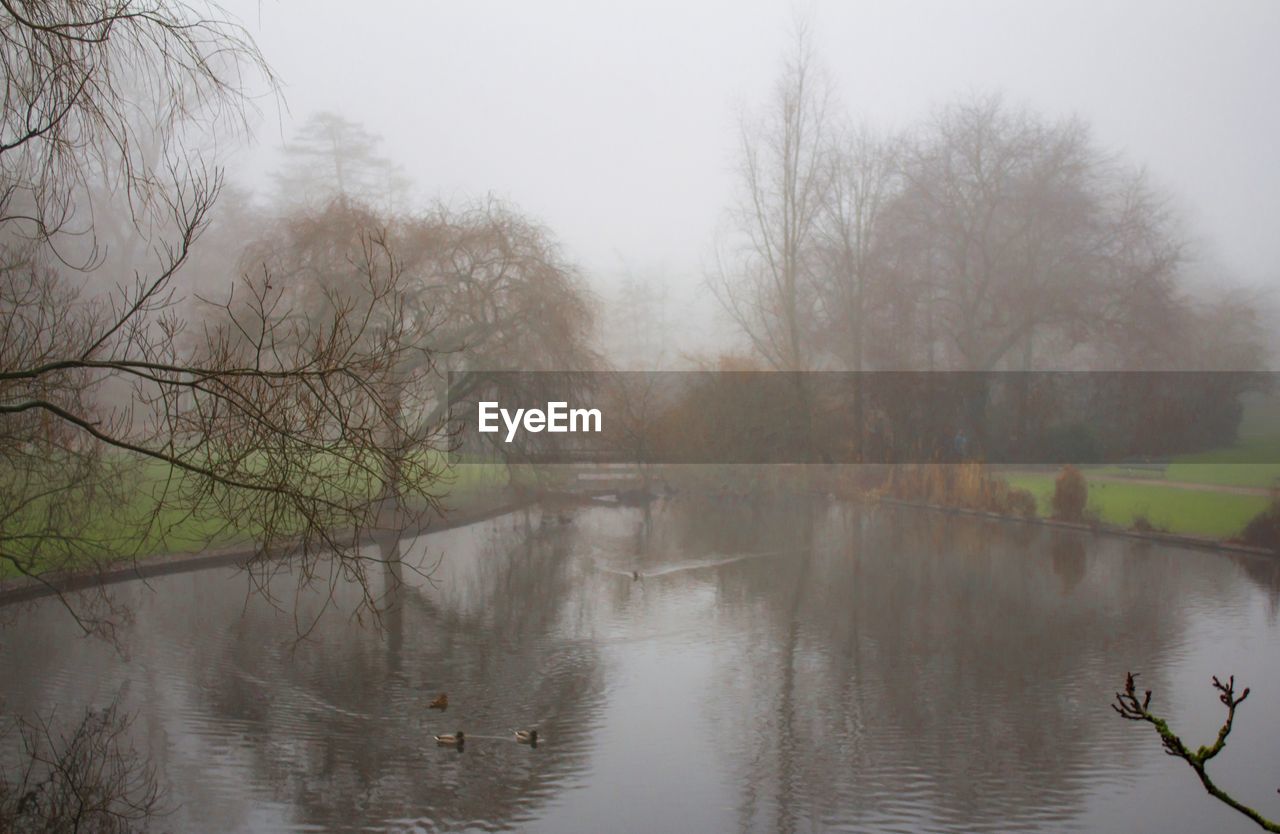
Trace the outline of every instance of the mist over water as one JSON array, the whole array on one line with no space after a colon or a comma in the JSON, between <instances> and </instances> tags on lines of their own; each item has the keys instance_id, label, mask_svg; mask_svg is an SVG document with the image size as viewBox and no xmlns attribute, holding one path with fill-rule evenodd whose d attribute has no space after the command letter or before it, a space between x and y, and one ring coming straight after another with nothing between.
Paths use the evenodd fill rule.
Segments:
<instances>
[{"instance_id":1,"label":"mist over water","mask_svg":"<svg viewBox=\"0 0 1280 834\"><path fill-rule=\"evenodd\" d=\"M986 831L1249 831L1248 805L1273 816L1280 779L1280 364L1280 108L1274 106L1280 2L973 1L544 3L9 0L0 4L0 738L0 831ZM1214 781L1235 800L1200 790L1209 757Z\"/></svg>"},{"instance_id":2,"label":"mist over water","mask_svg":"<svg viewBox=\"0 0 1280 834\"><path fill-rule=\"evenodd\" d=\"M322 617L311 639L297 644L289 637L292 614L271 609L236 572L198 572L116 589L136 607L125 656L73 636L55 604L31 613L21 641L12 625L0 632L5 704L17 710L58 692L65 706L108 701L117 691L138 711L137 738L163 768L176 809L165 825L179 831L297 831L313 829L600 831L688 830L1249 831L1248 823L1189 789L1185 773L1106 706L1119 668L1136 667L1185 738L1207 738L1215 729L1207 676L1228 666L1254 687L1242 732L1217 772L1243 795L1262 798L1272 789L1267 766L1277 741L1265 716L1280 707L1280 668L1273 651L1280 577L1272 563L998 523L810 501L677 500L643 510L583 509L567 524L535 511L429 536L405 549L410 564L428 549L446 554L430 583L407 574L377 632L349 617L351 589L340 589L329 612L318 593L299 599L300 617ZM463 753L435 746L430 735L463 727L469 739ZM509 730L534 724L541 733L536 750L513 742ZM440 690L451 696L446 713L425 709Z\"/></svg>"}]
</instances>

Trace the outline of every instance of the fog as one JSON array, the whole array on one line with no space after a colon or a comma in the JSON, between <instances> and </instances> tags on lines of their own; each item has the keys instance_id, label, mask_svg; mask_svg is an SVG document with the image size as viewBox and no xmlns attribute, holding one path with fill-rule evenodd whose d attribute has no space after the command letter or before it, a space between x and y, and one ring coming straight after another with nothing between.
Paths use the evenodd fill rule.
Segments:
<instances>
[{"instance_id":1,"label":"fog","mask_svg":"<svg viewBox=\"0 0 1280 834\"><path fill-rule=\"evenodd\" d=\"M1050 118L1077 115L1092 127L1097 144L1146 169L1186 219L1197 253L1248 284L1280 285L1280 243L1273 230L1280 207L1280 111L1274 104L1275 46L1280 40L1280 6L1271 2L1176 3L998 2L817 3L797 8L783 2L507 3L383 2L354 14L350 3L309 2L306 15L285 3L235 0L227 8L243 20L284 82L284 105L264 101L254 147L240 151L229 164L235 181L265 190L281 144L314 111L335 111L383 137L382 152L404 166L421 199L452 199L494 192L551 227L595 287L607 291L624 273L660 274L691 318L704 325L717 318L714 303L701 288L716 230L733 195L738 111L765 98L778 71L796 13L812 21L814 45L851 117L885 130L907 128L961 94L997 92Z\"/></svg>"},{"instance_id":2,"label":"fog","mask_svg":"<svg viewBox=\"0 0 1280 834\"><path fill-rule=\"evenodd\" d=\"M244 830L949 830L1274 830L1280 630L1280 116L1274 95L1280 2L783 2L282 2L278 0L0 0L0 667L14 671L0 685L0 831L147 830ZM1255 689L1227 755L1217 760L1250 687Z\"/></svg>"}]
</instances>

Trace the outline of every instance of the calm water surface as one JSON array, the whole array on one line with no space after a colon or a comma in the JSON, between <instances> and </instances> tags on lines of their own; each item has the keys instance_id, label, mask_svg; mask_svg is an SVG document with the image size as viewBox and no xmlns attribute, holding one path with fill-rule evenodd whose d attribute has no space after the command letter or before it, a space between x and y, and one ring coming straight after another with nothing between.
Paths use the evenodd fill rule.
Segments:
<instances>
[{"instance_id":1,"label":"calm water surface","mask_svg":"<svg viewBox=\"0 0 1280 834\"><path fill-rule=\"evenodd\" d=\"M1239 796L1274 812L1280 809L1280 574L1275 563L912 511L818 503L736 504L685 500L639 509L580 510L568 525L530 512L424 537L405 549L408 562L440 562L428 582L408 570L380 631L351 618L352 589L301 594L287 576L276 580L277 606L247 591L247 577L232 570L205 571L117 587L113 593L136 612L120 633L124 652L80 637L56 604L0 612L0 706L27 715L56 704L60 715L119 696L136 714L136 741L160 766L174 811L158 827L178 831L444 830L613 831L1253 831L1252 824L1206 797L1187 766L1162 754L1151 728L1121 721L1106 706L1127 669L1140 669L1160 708L1191 743L1209 742L1222 715L1208 676L1233 673L1254 689L1214 775ZM462 753L434 746L431 734L460 728L472 739ZM510 727L538 726L544 740L535 750L508 740ZM447 714L424 708L441 690L450 693ZM307 641L297 642L298 624L320 619Z\"/></svg>"}]
</instances>

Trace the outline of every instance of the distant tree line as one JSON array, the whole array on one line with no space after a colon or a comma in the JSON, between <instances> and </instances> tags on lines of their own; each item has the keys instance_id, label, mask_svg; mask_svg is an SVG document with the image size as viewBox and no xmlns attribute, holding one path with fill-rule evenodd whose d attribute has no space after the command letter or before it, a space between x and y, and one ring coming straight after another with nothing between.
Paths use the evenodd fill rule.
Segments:
<instances>
[{"instance_id":1,"label":"distant tree line","mask_svg":"<svg viewBox=\"0 0 1280 834\"><path fill-rule=\"evenodd\" d=\"M1079 118L1051 119L993 95L970 95L940 109L910 130L888 135L849 121L813 49L806 25L800 24L772 92L759 108L743 113L739 136L739 197L732 207L708 282L755 357L769 370L1010 370L1257 370L1265 367L1264 326L1256 297L1217 280L1212 298L1197 297L1187 279L1196 264L1177 212L1141 171L1102 149ZM850 406L862 426L864 404L855 400Z\"/></svg>"}]
</instances>

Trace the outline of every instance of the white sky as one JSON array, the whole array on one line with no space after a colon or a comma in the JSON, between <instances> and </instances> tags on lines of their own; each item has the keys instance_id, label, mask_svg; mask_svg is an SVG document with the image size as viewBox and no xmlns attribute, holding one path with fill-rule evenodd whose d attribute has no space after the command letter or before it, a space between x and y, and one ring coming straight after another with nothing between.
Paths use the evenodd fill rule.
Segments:
<instances>
[{"instance_id":1,"label":"white sky","mask_svg":"<svg viewBox=\"0 0 1280 834\"><path fill-rule=\"evenodd\" d=\"M257 151L239 157L240 177L249 182L272 164L268 153L314 110L337 111L385 137L384 152L404 165L424 197L464 198L491 192L512 200L550 226L589 275L605 286L627 264L642 271L663 270L678 293L699 284L717 224L732 196L736 105L761 100L772 84L789 31L792 4L765 0L444 2L391 2L228 0L285 81L288 113L267 113ZM908 125L959 94L997 90L1050 116L1077 114L1092 124L1100 144L1148 167L1155 180L1173 193L1208 252L1246 281L1280 284L1280 1L1191 2L1185 0L1009 2L833 0L811 5L818 47L850 112L886 129Z\"/></svg>"}]
</instances>

